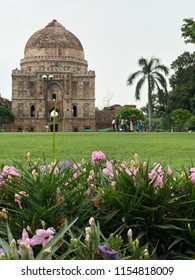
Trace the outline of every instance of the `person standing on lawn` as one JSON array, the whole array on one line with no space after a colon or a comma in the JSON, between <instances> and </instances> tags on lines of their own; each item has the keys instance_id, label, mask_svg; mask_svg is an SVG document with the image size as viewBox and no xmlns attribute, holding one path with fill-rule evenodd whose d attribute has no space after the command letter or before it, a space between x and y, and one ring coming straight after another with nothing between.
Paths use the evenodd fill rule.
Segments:
<instances>
[{"instance_id":1,"label":"person standing on lawn","mask_svg":"<svg viewBox=\"0 0 195 280\"><path fill-rule=\"evenodd\" d=\"M115 128L116 124L115 118L113 118L112 121L112 127L114 132L115 132Z\"/></svg>"},{"instance_id":2,"label":"person standing on lawn","mask_svg":"<svg viewBox=\"0 0 195 280\"><path fill-rule=\"evenodd\" d=\"M115 124L116 130L119 131L119 121L118 117L116 117Z\"/></svg>"}]
</instances>

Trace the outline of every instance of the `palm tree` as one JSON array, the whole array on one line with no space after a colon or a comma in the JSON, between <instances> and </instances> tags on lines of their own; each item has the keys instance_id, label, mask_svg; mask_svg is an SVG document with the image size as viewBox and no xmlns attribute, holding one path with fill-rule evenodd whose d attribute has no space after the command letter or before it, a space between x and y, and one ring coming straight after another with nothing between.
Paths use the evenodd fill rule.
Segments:
<instances>
[{"instance_id":1,"label":"palm tree","mask_svg":"<svg viewBox=\"0 0 195 280\"><path fill-rule=\"evenodd\" d=\"M142 69L132 74L128 77L127 83L129 86L133 84L134 80L140 76L142 76L138 82L137 83L135 90L135 96L136 100L140 100L140 92L144 83L147 82L148 88L148 109L149 127L149 131L152 131L152 94L156 87L159 92L162 88L167 94L167 83L165 77L162 75L164 74L165 76L169 74L169 72L168 68L164 65L160 64L160 60L157 58L151 58L149 61L143 57L138 60L138 63L141 68ZM163 72L163 74L159 73Z\"/></svg>"}]
</instances>

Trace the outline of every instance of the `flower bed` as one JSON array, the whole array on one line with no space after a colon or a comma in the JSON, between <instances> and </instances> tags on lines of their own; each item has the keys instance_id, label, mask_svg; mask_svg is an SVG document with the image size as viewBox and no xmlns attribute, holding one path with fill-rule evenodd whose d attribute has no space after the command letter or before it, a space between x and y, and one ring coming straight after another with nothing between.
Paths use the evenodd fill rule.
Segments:
<instances>
[{"instance_id":1,"label":"flower bed","mask_svg":"<svg viewBox=\"0 0 195 280\"><path fill-rule=\"evenodd\" d=\"M195 170L193 166L186 170L171 170L170 166L163 166L159 163L140 162L137 154L128 162L109 160L102 151L94 151L89 160L83 160L79 163L67 161L48 164L39 160L32 162L28 152L26 162L20 163L2 164L0 176L0 259L78 259L86 260L101 259L195 259Z\"/></svg>"}]
</instances>

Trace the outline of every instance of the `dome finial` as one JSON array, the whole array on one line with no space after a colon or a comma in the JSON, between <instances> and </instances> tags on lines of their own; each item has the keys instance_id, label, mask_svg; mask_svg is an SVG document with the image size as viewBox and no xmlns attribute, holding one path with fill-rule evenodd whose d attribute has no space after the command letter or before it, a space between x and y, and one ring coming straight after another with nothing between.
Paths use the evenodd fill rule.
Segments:
<instances>
[{"instance_id":1,"label":"dome finial","mask_svg":"<svg viewBox=\"0 0 195 280\"><path fill-rule=\"evenodd\" d=\"M52 22L51 22L45 27L63 27L63 25L62 25L55 19L53 19Z\"/></svg>"}]
</instances>

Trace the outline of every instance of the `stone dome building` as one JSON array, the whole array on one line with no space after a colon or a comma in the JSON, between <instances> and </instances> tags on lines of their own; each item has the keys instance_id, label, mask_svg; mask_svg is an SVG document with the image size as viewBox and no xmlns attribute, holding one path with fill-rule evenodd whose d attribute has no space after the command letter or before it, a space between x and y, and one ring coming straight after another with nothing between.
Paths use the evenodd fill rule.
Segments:
<instances>
[{"instance_id":1,"label":"stone dome building","mask_svg":"<svg viewBox=\"0 0 195 280\"><path fill-rule=\"evenodd\" d=\"M20 70L16 69L12 71L12 111L15 115L15 120L12 131L19 131L27 130L36 131L53 131L53 121L54 115L56 120L55 127L55 131L81 131L88 129L95 131L95 71L88 71L88 64L84 56L83 46L77 37L69 31L61 24L54 20L44 28L34 33L27 42L24 51L24 57L20 62Z\"/></svg>"}]
</instances>

